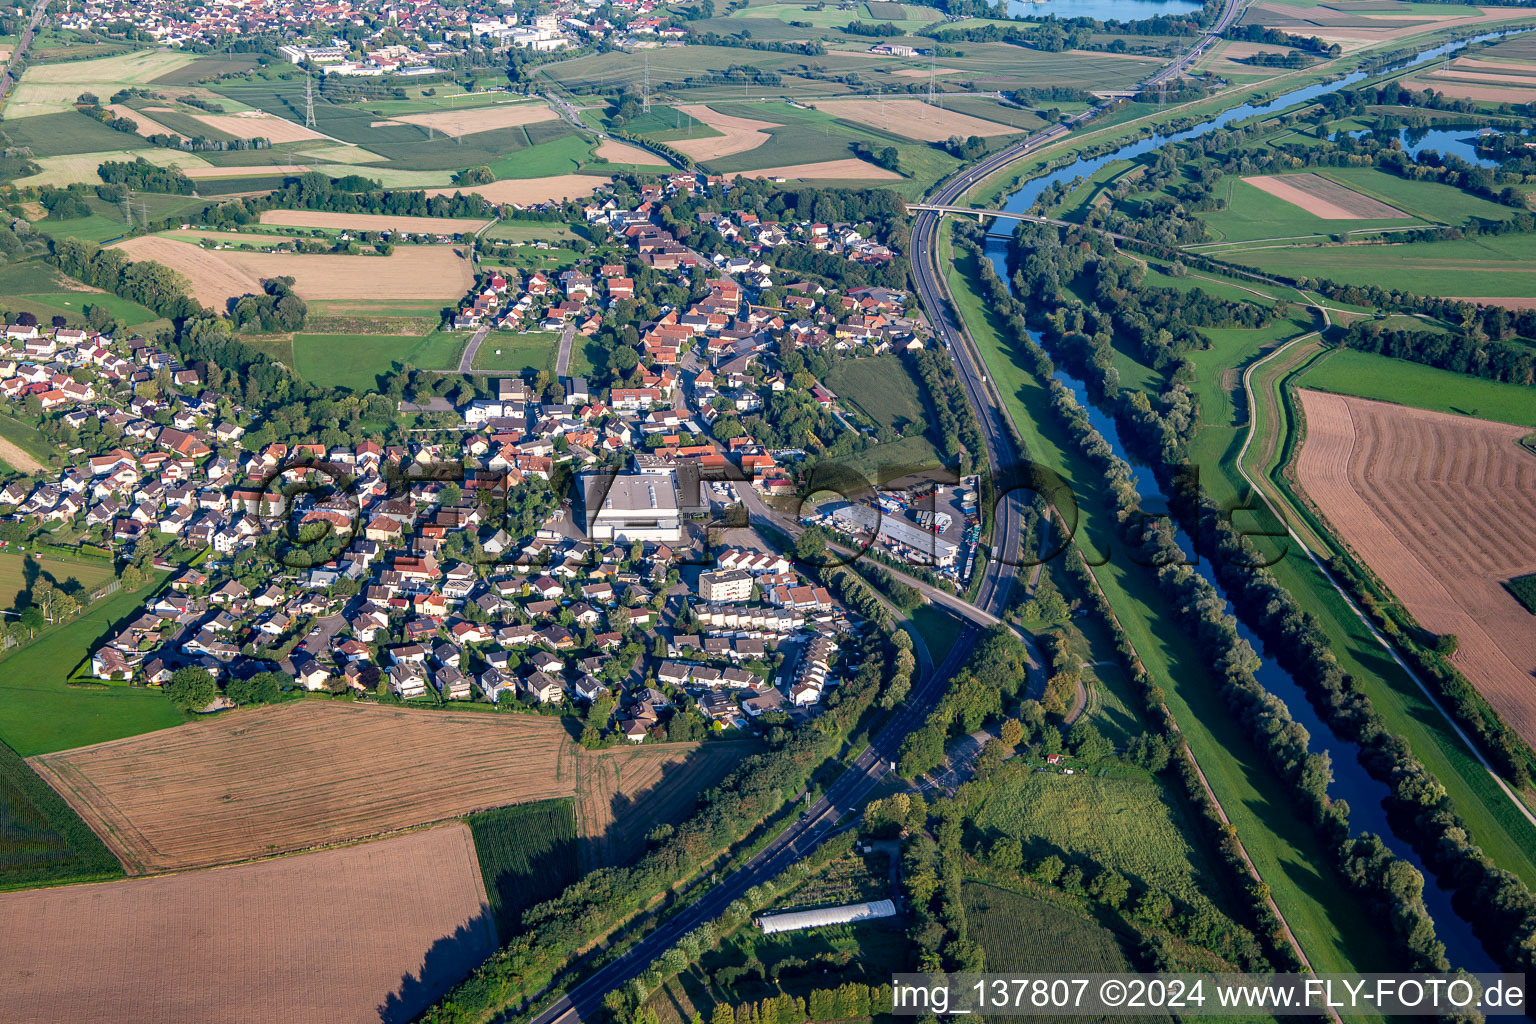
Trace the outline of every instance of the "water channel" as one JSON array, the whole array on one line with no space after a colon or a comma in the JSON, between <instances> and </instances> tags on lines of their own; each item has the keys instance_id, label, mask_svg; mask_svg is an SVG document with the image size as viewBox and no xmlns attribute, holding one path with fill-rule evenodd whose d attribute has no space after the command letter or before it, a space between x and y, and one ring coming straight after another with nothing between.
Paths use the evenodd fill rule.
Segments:
<instances>
[{"instance_id":1,"label":"water channel","mask_svg":"<svg viewBox=\"0 0 1536 1024\"><path fill-rule=\"evenodd\" d=\"M1396 836L1384 807L1389 787L1369 775L1359 761L1359 745L1336 734L1317 714L1299 683L1269 656L1260 639L1241 622L1237 631L1263 658L1256 677L1267 690L1286 703L1293 718L1309 731L1312 751L1329 753L1332 763L1331 797L1348 800L1352 830L1375 832L1393 852L1425 875L1424 900L1452 966L1476 972L1491 972L1499 970L1468 923L1452 906L1452 891L1440 884L1408 842ZM1135 157L1169 142L1199 136L1253 116L1271 113L1363 80L1368 75L1358 71L1335 81L1294 90L1262 105L1244 105L1225 112L1200 125L1179 132L1148 137L1101 156L1083 159L1022 184L1003 204L1008 211L1027 211L1048 186L1091 174L1110 163ZM1126 450L1113 417L1093 406L1085 383L1058 367L1055 377L1072 390L1095 426L1118 456L1137 468L1136 485L1148 511L1165 511L1168 502L1152 472ZM987 235L986 252L1003 281L1010 282L1007 257L1011 233ZM1429 61L1482 39L1495 38L1508 33L1490 34L1433 47L1396 66L1405 67ZM1226 593L1203 562L1195 567L1226 597ZM1194 550L1189 538L1180 535L1180 545L1188 552ZM1305 557L1295 551L1290 557Z\"/></svg>"}]
</instances>

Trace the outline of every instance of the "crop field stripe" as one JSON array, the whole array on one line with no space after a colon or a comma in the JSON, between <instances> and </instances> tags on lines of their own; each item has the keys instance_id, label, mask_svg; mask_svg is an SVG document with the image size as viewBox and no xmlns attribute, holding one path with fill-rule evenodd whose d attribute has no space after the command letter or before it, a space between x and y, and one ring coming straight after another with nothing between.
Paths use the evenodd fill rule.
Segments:
<instances>
[{"instance_id":1,"label":"crop field stripe","mask_svg":"<svg viewBox=\"0 0 1536 1024\"><path fill-rule=\"evenodd\" d=\"M527 908L555 897L578 879L575 804L570 798L509 806L476 814L465 819L474 837L476 852L497 929L503 943L519 932L521 915Z\"/></svg>"}]
</instances>

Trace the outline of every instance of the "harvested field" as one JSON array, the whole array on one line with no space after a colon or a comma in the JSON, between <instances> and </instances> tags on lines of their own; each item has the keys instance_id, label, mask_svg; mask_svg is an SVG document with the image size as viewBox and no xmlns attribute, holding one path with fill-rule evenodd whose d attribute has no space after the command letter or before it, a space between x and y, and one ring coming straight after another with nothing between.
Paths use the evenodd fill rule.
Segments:
<instances>
[{"instance_id":1,"label":"harvested field","mask_svg":"<svg viewBox=\"0 0 1536 1024\"><path fill-rule=\"evenodd\" d=\"M355 230L422 232L453 234L476 232L491 222L486 219L475 219L361 214L303 210L269 210L262 213L260 220L262 224L285 226L350 229Z\"/></svg>"},{"instance_id":2,"label":"harvested field","mask_svg":"<svg viewBox=\"0 0 1536 1024\"><path fill-rule=\"evenodd\" d=\"M595 151L595 155L615 163L641 165L664 165L665 161L660 157L640 147L610 139L604 139Z\"/></svg>"},{"instance_id":3,"label":"harvested field","mask_svg":"<svg viewBox=\"0 0 1536 1024\"><path fill-rule=\"evenodd\" d=\"M1512 87L1536 87L1536 68L1528 68L1526 74L1501 73L1495 69L1480 71L1472 67L1463 65L1448 69L1429 72L1427 77L1439 80L1456 80L1487 83Z\"/></svg>"},{"instance_id":4,"label":"harvested field","mask_svg":"<svg viewBox=\"0 0 1536 1024\"><path fill-rule=\"evenodd\" d=\"M1536 309L1536 298L1528 297L1493 297L1471 296L1446 296L1456 301L1470 302L1483 305L1498 306L1517 310Z\"/></svg>"},{"instance_id":5,"label":"harvested field","mask_svg":"<svg viewBox=\"0 0 1536 1024\"><path fill-rule=\"evenodd\" d=\"M299 175L310 171L309 165L284 163L235 166L208 166L182 169L184 174L193 179L206 179L244 177L255 174L266 175Z\"/></svg>"},{"instance_id":6,"label":"harvested field","mask_svg":"<svg viewBox=\"0 0 1536 1024\"><path fill-rule=\"evenodd\" d=\"M704 104L680 104L675 108L721 134L704 138L686 138L673 141L669 145L696 160L706 161L755 149L767 142L771 137L765 130L782 126L777 123L722 114Z\"/></svg>"},{"instance_id":7,"label":"harvested field","mask_svg":"<svg viewBox=\"0 0 1536 1024\"><path fill-rule=\"evenodd\" d=\"M483 185L442 188L429 188L425 189L427 196L452 195L456 193L477 194L494 203L508 203L516 205L529 205L582 197L592 194L599 185L606 184L609 179L593 175L566 174L538 178L506 179Z\"/></svg>"},{"instance_id":8,"label":"harvested field","mask_svg":"<svg viewBox=\"0 0 1536 1024\"><path fill-rule=\"evenodd\" d=\"M27 475L45 471L46 467L31 455L9 440L4 438L0 438L0 462Z\"/></svg>"},{"instance_id":9,"label":"harvested field","mask_svg":"<svg viewBox=\"0 0 1536 1024\"><path fill-rule=\"evenodd\" d=\"M117 244L133 258L155 260L183 273L192 282L192 295L208 307L222 311L228 298L260 291L260 280L285 275L295 277L294 290L307 299L367 299L385 295L401 299L456 298L472 284L473 274L467 262L450 246L403 246L390 256L308 255L205 250L192 244L158 236L143 236Z\"/></svg>"},{"instance_id":10,"label":"harvested field","mask_svg":"<svg viewBox=\"0 0 1536 1024\"><path fill-rule=\"evenodd\" d=\"M1017 129L1011 126L944 109L919 100L897 100L885 101L860 99L856 100L823 100L816 103L816 109L845 119L889 131L916 140L935 142L957 135L963 138L973 136L988 137L1015 133Z\"/></svg>"},{"instance_id":11,"label":"harvested field","mask_svg":"<svg viewBox=\"0 0 1536 1024\"><path fill-rule=\"evenodd\" d=\"M1487 86L1438 79L1432 76L1407 80L1402 83L1406 87L1419 90L1430 89L1447 97L1497 103L1524 103L1536 101L1536 86L1526 88Z\"/></svg>"},{"instance_id":12,"label":"harvested field","mask_svg":"<svg viewBox=\"0 0 1536 1024\"><path fill-rule=\"evenodd\" d=\"M1293 174L1295 175L1246 177L1242 180L1321 219L1337 220L1400 219L1410 216L1397 209L1316 174Z\"/></svg>"},{"instance_id":13,"label":"harvested field","mask_svg":"<svg viewBox=\"0 0 1536 1024\"><path fill-rule=\"evenodd\" d=\"M194 114L195 119L211 128L240 139L249 138L265 138L274 143L305 142L328 137L321 133L292 121L260 111L250 111L238 114L217 115L211 114Z\"/></svg>"},{"instance_id":14,"label":"harvested field","mask_svg":"<svg viewBox=\"0 0 1536 1024\"><path fill-rule=\"evenodd\" d=\"M150 115L133 109L121 104L110 104L105 108L115 116L129 119L136 124L138 134L145 136L160 134L178 135L181 134L172 130L152 119Z\"/></svg>"},{"instance_id":15,"label":"harvested field","mask_svg":"<svg viewBox=\"0 0 1536 1024\"><path fill-rule=\"evenodd\" d=\"M1293 34L1318 37L1328 42L1337 42L1347 51L1356 50L1368 44L1399 39L1428 32L1473 26L1479 29L1496 23L1531 16L1528 8L1508 7L1502 8L1480 7L1470 9L1477 13L1439 18L1416 13L1395 14L1370 11L1348 12L1321 6L1302 8L1263 3L1250 7L1242 22L1280 28Z\"/></svg>"},{"instance_id":16,"label":"harvested field","mask_svg":"<svg viewBox=\"0 0 1536 1024\"><path fill-rule=\"evenodd\" d=\"M743 754L738 744L706 744L701 747L669 750L648 746L615 750L599 757L586 756L581 759L577 821L583 870L625 863L645 848L645 836L660 823L679 821L693 810L698 792L725 775ZM634 793L644 793L643 801L631 798Z\"/></svg>"},{"instance_id":17,"label":"harvested field","mask_svg":"<svg viewBox=\"0 0 1536 1024\"><path fill-rule=\"evenodd\" d=\"M918 78L929 76L930 72L937 75L945 75L963 73L962 69L946 68L934 68L930 69L918 68L905 68L890 72L893 77Z\"/></svg>"},{"instance_id":18,"label":"harvested field","mask_svg":"<svg viewBox=\"0 0 1536 1024\"><path fill-rule=\"evenodd\" d=\"M781 178L807 180L900 180L901 175L856 158L846 158L836 160L739 172L743 177L756 178Z\"/></svg>"},{"instance_id":19,"label":"harvested field","mask_svg":"<svg viewBox=\"0 0 1536 1024\"><path fill-rule=\"evenodd\" d=\"M157 148L132 150L106 151L35 158L33 162L37 163L41 169L38 174L16 180L14 184L20 187L50 185L62 187L78 183L90 185L100 184L99 165L107 161L131 161L142 158L158 166L176 166L186 173L209 167L205 161L195 154Z\"/></svg>"},{"instance_id":20,"label":"harvested field","mask_svg":"<svg viewBox=\"0 0 1536 1024\"><path fill-rule=\"evenodd\" d=\"M1468 71L1479 71L1495 69L1515 71L1525 74L1536 75L1536 63L1522 63L1513 61L1495 60L1476 58L1461 58L1452 62L1452 67Z\"/></svg>"},{"instance_id":21,"label":"harvested field","mask_svg":"<svg viewBox=\"0 0 1536 1024\"><path fill-rule=\"evenodd\" d=\"M1530 629L1530 615L1502 585L1504 581L1536 570L1536 458L1516 443L1530 429L1317 391L1301 390L1308 432L1297 462L1297 480L1343 538L1428 631L1457 636L1460 645L1452 660L1527 743L1536 742L1536 630Z\"/></svg>"},{"instance_id":22,"label":"harvested field","mask_svg":"<svg viewBox=\"0 0 1536 1024\"><path fill-rule=\"evenodd\" d=\"M601 838L603 851L623 849L677 801L689 801L739 755L740 745L710 745L701 765L667 769L696 749L694 744L667 744L589 753L574 744L560 719L542 716L382 707L325 702L300 702L281 706L228 712L196 725L37 757L31 763L105 841L131 874L212 865L344 842L514 803L577 795L583 810L582 832ZM669 785L662 794L641 794L665 774ZM738 751L727 763L714 760L717 749ZM585 794L588 776L597 793Z\"/></svg>"},{"instance_id":23,"label":"harvested field","mask_svg":"<svg viewBox=\"0 0 1536 1024\"><path fill-rule=\"evenodd\" d=\"M282 860L160 877L0 894L0 922L9 937L0 952L0 986L8 993L6 1017L13 1020L111 1021L115 1024L202 1024L207 1021L358 1022L411 1019L495 950L497 941L469 828L455 824L362 845Z\"/></svg>"},{"instance_id":24,"label":"harvested field","mask_svg":"<svg viewBox=\"0 0 1536 1024\"><path fill-rule=\"evenodd\" d=\"M417 125L451 137L460 137L482 132L555 120L558 115L547 104L523 102L458 110L446 110L400 115L382 123L401 123Z\"/></svg>"}]
</instances>

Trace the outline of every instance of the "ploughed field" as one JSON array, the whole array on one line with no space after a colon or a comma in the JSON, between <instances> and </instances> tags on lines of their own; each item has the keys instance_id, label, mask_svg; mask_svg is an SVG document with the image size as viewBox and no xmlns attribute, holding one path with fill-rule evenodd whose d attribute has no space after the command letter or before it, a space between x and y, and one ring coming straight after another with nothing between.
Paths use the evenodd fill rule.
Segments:
<instances>
[{"instance_id":1,"label":"ploughed field","mask_svg":"<svg viewBox=\"0 0 1536 1024\"><path fill-rule=\"evenodd\" d=\"M661 744L588 752L574 743L559 718L520 714L445 711L303 701L279 706L230 712L188 726L32 758L31 763L105 842L131 875L221 864L341 843L510 804L573 796L578 799L581 834L595 847L591 860L601 863L622 859L658 820L674 821L691 811L696 792L718 780L739 757L739 744L712 745L694 758L695 744Z\"/></svg>"},{"instance_id":2,"label":"ploughed field","mask_svg":"<svg viewBox=\"0 0 1536 1024\"><path fill-rule=\"evenodd\" d=\"M1505 582L1536 571L1536 457L1517 443L1530 429L1317 391L1299 391L1308 429L1297 463L1297 480L1333 527L1428 631L1457 636L1460 647L1451 659L1527 743L1536 742L1536 618L1506 589Z\"/></svg>"},{"instance_id":3,"label":"ploughed field","mask_svg":"<svg viewBox=\"0 0 1536 1024\"><path fill-rule=\"evenodd\" d=\"M210 1021L367 1023L412 1019L498 946L469 827L456 823L378 841L294 858L157 877L0 894L0 926L7 936L0 948L0 991L5 992L0 1018L16 1021L111 1021L115 1024L203 1024Z\"/></svg>"}]
</instances>

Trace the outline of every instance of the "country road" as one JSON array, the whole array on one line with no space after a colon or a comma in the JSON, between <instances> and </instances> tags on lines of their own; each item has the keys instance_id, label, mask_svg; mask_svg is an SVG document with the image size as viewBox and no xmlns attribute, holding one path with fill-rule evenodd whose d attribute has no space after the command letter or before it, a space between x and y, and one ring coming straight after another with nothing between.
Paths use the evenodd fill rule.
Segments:
<instances>
[{"instance_id":1,"label":"country road","mask_svg":"<svg viewBox=\"0 0 1536 1024\"><path fill-rule=\"evenodd\" d=\"M5 99L16 80L13 76L13 70L20 61L33 40L45 16L50 0L38 0L28 24L19 38L16 46L7 62L4 74L0 76L0 102Z\"/></svg>"},{"instance_id":2,"label":"country road","mask_svg":"<svg viewBox=\"0 0 1536 1024\"><path fill-rule=\"evenodd\" d=\"M568 375L574 337L576 332L575 322L568 322L562 331L555 367L556 378L562 378Z\"/></svg>"},{"instance_id":3,"label":"country road","mask_svg":"<svg viewBox=\"0 0 1536 1024\"><path fill-rule=\"evenodd\" d=\"M490 331L490 326L484 326L477 329L464 350L459 363L458 372L462 374L468 374L472 372L473 362L478 351Z\"/></svg>"}]
</instances>

